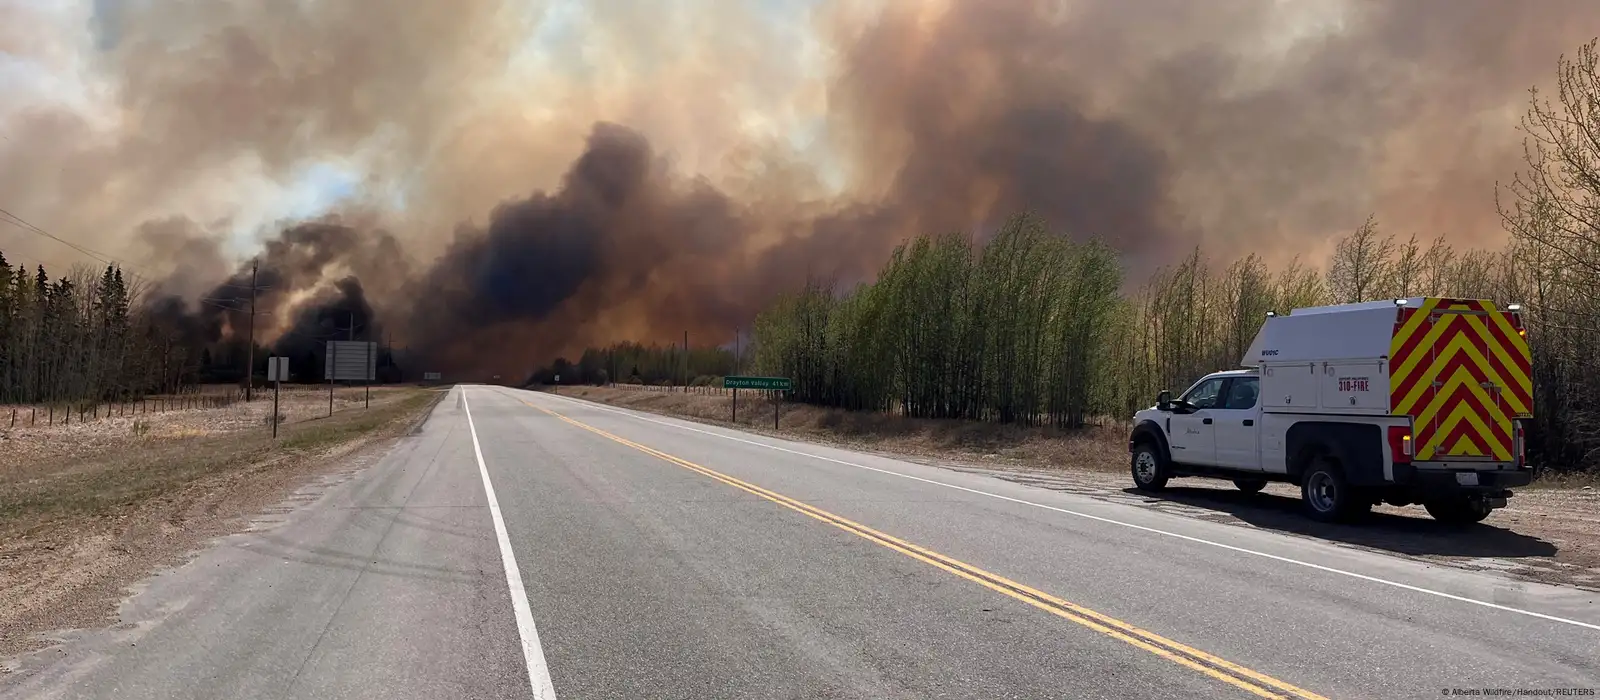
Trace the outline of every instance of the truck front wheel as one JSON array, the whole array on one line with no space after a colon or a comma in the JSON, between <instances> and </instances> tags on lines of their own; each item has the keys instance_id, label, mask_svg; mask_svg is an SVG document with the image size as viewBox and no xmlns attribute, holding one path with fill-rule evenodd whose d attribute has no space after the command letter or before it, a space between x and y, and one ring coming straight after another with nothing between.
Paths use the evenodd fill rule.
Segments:
<instances>
[{"instance_id":1,"label":"truck front wheel","mask_svg":"<svg viewBox=\"0 0 1600 700\"><path fill-rule=\"evenodd\" d=\"M1169 477L1165 456L1158 446L1146 441L1138 444L1131 453L1131 471L1135 485L1138 489L1146 491L1160 491L1166 487Z\"/></svg>"},{"instance_id":2,"label":"truck front wheel","mask_svg":"<svg viewBox=\"0 0 1600 700\"><path fill-rule=\"evenodd\" d=\"M1324 522L1347 521L1370 509L1371 502L1347 483L1337 462L1323 456L1317 456L1306 470L1302 482L1302 498L1312 519Z\"/></svg>"},{"instance_id":3,"label":"truck front wheel","mask_svg":"<svg viewBox=\"0 0 1600 700\"><path fill-rule=\"evenodd\" d=\"M1424 505L1429 514L1438 521L1449 524L1465 525L1481 522L1489 515L1492 509L1485 499L1472 497L1464 494L1447 498L1426 501Z\"/></svg>"}]
</instances>

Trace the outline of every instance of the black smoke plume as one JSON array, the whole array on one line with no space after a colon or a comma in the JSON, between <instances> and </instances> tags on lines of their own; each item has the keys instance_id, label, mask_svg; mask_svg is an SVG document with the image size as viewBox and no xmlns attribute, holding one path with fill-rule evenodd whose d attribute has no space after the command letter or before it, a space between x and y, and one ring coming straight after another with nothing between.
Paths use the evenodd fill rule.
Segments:
<instances>
[{"instance_id":1,"label":"black smoke plume","mask_svg":"<svg viewBox=\"0 0 1600 700\"><path fill-rule=\"evenodd\" d=\"M362 307L338 281L354 278L377 326L414 352L419 371L516 376L558 354L609 341L726 343L763 303L810 278L847 284L873 274L895 245L916 234L959 232L981 237L1007 215L1031 209L1066 236L1103 238L1119 248L1135 278L1203 244L1216 255L1316 256L1374 212L1388 229L1472 245L1499 242L1493 183L1514 170L1522 151L1514 123L1530 85L1548 82L1556 61L1600 28L1600 2L1457 0L1278 2L1259 0L972 0L811 3L803 27L777 26L753 4L694 1L597 3L567 31L601 49L554 56L533 88L504 78L536 27L500 0L425 0L377 25L382 3L179 2L151 0L96 19L104 77L115 86L111 132L55 106L8 116L0 149L0 191L68 237L110 247L125 240L128 221L148 221L136 238L162 267L153 308L184 336L225 344L245 333L249 267L213 262L229 207L242 188L230 179L243 162L284 183L311 161L349 157L369 177L358 196L325 217L288 226L259 253L257 336L266 343L327 333L326 317ZM748 114L813 116L783 122L776 137L746 124ZM0 39L25 54L25 35L0 31ZM824 57L796 68L801 51ZM603 66L573 56L605 53Z\"/></svg>"}]
</instances>

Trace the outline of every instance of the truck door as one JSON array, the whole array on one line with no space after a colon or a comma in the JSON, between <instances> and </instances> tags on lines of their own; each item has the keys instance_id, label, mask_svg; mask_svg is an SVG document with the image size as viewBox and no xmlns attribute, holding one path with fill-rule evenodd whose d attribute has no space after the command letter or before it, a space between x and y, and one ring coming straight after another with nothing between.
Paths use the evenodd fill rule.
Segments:
<instances>
[{"instance_id":1,"label":"truck door","mask_svg":"<svg viewBox=\"0 0 1600 700\"><path fill-rule=\"evenodd\" d=\"M1220 402L1225 377L1215 377L1201 381L1184 394L1183 399L1195 407L1195 411L1187 414L1175 413L1171 416L1171 428L1168 436L1173 460L1185 464L1210 466L1216 463L1215 412Z\"/></svg>"},{"instance_id":2,"label":"truck door","mask_svg":"<svg viewBox=\"0 0 1600 700\"><path fill-rule=\"evenodd\" d=\"M1227 468L1255 471L1261 471L1261 453L1258 440L1260 413L1258 406L1259 379L1251 376L1237 376L1231 378L1224 390L1224 397L1217 409L1213 410L1216 447L1216 466Z\"/></svg>"}]
</instances>

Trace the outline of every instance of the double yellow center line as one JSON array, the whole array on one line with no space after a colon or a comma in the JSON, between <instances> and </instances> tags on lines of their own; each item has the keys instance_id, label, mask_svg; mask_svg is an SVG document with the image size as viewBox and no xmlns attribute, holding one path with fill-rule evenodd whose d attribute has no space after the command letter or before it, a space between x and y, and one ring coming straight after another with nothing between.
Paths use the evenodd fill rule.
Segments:
<instances>
[{"instance_id":1,"label":"double yellow center line","mask_svg":"<svg viewBox=\"0 0 1600 700\"><path fill-rule=\"evenodd\" d=\"M1063 618L1264 698L1295 698L1305 700L1326 700L1322 696L1041 591L999 575L887 534L808 504L613 434L523 400L527 405L570 424L803 514L1057 616Z\"/></svg>"}]
</instances>

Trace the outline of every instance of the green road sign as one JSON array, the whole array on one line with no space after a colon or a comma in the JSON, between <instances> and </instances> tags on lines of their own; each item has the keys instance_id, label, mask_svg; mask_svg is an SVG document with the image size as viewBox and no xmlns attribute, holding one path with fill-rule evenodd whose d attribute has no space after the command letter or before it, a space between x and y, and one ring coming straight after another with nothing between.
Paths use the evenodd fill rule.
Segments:
<instances>
[{"instance_id":1,"label":"green road sign","mask_svg":"<svg viewBox=\"0 0 1600 700\"><path fill-rule=\"evenodd\" d=\"M723 387L730 389L746 389L792 391L791 378L777 377L729 376L724 378Z\"/></svg>"}]
</instances>

